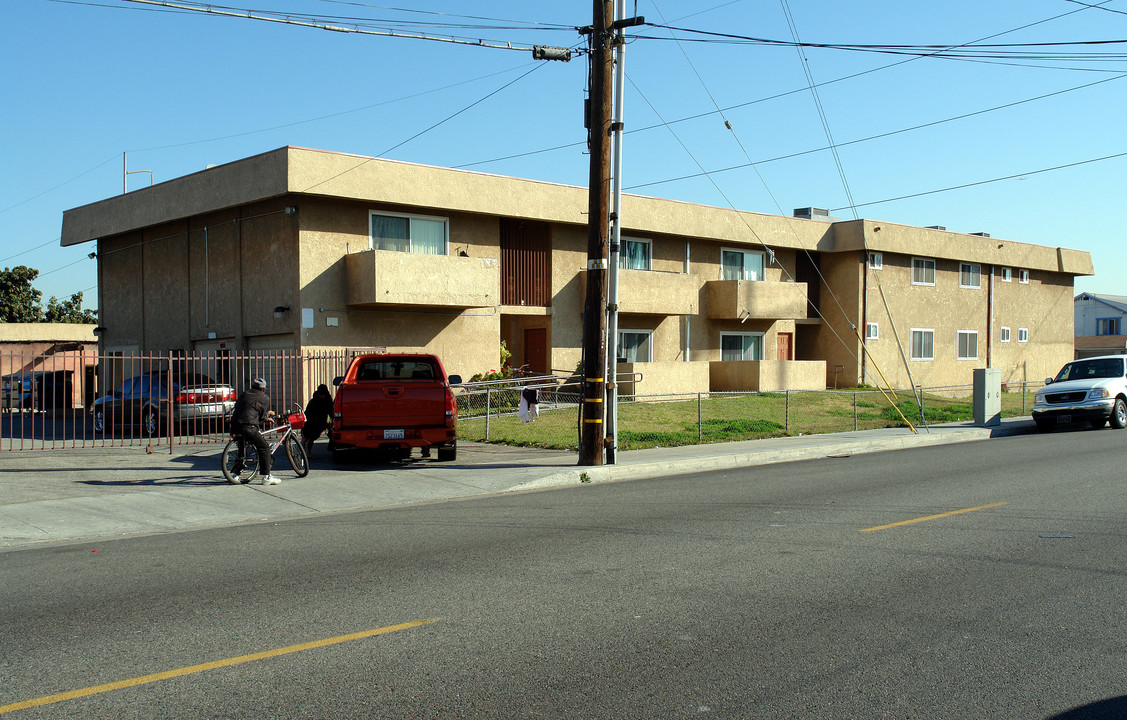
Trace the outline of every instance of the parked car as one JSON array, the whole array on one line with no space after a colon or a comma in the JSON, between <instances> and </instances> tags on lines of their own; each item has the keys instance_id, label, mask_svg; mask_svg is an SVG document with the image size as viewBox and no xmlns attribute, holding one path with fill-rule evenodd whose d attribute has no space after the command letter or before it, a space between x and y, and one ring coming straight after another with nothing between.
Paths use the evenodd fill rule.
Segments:
<instances>
[{"instance_id":1,"label":"parked car","mask_svg":"<svg viewBox=\"0 0 1127 720\"><path fill-rule=\"evenodd\" d=\"M2 401L4 410L25 410L33 408L33 385L32 378L28 375L13 374L4 377L0 382L0 401Z\"/></svg>"},{"instance_id":2,"label":"parked car","mask_svg":"<svg viewBox=\"0 0 1127 720\"><path fill-rule=\"evenodd\" d=\"M72 407L72 370L52 370L50 371L30 371L14 373L0 378L0 408L7 410L26 410L45 411L55 409L66 409Z\"/></svg>"},{"instance_id":3,"label":"parked car","mask_svg":"<svg viewBox=\"0 0 1127 720\"><path fill-rule=\"evenodd\" d=\"M217 427L222 427L229 417L235 404L236 392L233 387L215 381L206 375L194 374L173 378L171 384L171 402L169 402L169 377L166 373L155 372L138 375L128 379L111 394L95 399L91 408L94 430L101 433L111 426L140 426L146 436L157 436L167 427L170 411L174 425L178 426L189 423L210 421Z\"/></svg>"},{"instance_id":4,"label":"parked car","mask_svg":"<svg viewBox=\"0 0 1127 720\"><path fill-rule=\"evenodd\" d=\"M1035 393L1032 417L1040 431L1050 430L1058 423L1086 421L1094 428L1102 428L1108 421L1116 429L1127 427L1127 355L1113 355L1081 359L1066 364L1055 377L1046 379L1046 386Z\"/></svg>"}]
</instances>

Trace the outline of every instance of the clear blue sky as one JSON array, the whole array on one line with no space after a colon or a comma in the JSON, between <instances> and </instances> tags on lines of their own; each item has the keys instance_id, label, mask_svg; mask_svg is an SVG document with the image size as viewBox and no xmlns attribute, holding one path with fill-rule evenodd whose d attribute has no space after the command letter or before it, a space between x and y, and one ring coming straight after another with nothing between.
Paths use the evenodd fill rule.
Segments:
<instances>
[{"instance_id":1,"label":"clear blue sky","mask_svg":"<svg viewBox=\"0 0 1127 720\"><path fill-rule=\"evenodd\" d=\"M642 27L629 31L624 184L631 192L782 215L807 205L832 209L835 216L989 233L995 238L1091 251L1097 275L1078 279L1075 290L1127 295L1124 177L1127 174L1127 43L1045 45L1127 39L1127 0L1110 0L1098 8L1068 0L638 0L627 13L680 29ZM586 185L588 160L582 118L587 64L533 61L529 43L561 46L581 45L575 27L591 23L591 2L416 0L409 11L357 0L226 0L230 8L291 13L290 19L513 44L521 51L340 32L171 10L120 0L5 0L0 55L0 267L36 266L43 273L35 286L45 294L64 298L85 291L87 307L97 306L94 245L59 248L62 211L122 193L124 151L131 170L150 171L157 182L290 144L562 183ZM912 46L883 52L807 47L801 53L792 44ZM149 173L129 175L130 190L148 185ZM718 35L779 41L779 46Z\"/></svg>"}]
</instances>

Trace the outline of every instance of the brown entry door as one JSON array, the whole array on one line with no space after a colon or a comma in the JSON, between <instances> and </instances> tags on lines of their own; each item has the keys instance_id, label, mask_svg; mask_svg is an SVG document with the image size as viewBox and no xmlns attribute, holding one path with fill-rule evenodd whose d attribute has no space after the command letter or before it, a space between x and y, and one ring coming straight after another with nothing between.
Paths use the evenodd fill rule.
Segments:
<instances>
[{"instance_id":1,"label":"brown entry door","mask_svg":"<svg viewBox=\"0 0 1127 720\"><path fill-rule=\"evenodd\" d=\"M780 332L777 336L777 360L782 361L786 361L793 360L793 333L787 332Z\"/></svg>"},{"instance_id":2,"label":"brown entry door","mask_svg":"<svg viewBox=\"0 0 1127 720\"><path fill-rule=\"evenodd\" d=\"M547 341L547 328L530 328L524 330L524 353L529 372L541 375L548 374L547 359L548 354Z\"/></svg>"}]
</instances>

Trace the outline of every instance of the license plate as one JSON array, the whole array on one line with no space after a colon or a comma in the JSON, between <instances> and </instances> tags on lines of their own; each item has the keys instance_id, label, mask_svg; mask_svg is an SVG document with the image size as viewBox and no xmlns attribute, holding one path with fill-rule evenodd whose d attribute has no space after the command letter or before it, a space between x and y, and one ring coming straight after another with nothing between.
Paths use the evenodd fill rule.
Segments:
<instances>
[{"instance_id":1,"label":"license plate","mask_svg":"<svg viewBox=\"0 0 1127 720\"><path fill-rule=\"evenodd\" d=\"M1072 421L1071 415L1061 415L1057 418L1060 422L1067 423Z\"/></svg>"},{"instance_id":2,"label":"license plate","mask_svg":"<svg viewBox=\"0 0 1127 720\"><path fill-rule=\"evenodd\" d=\"M383 435L384 439L390 440L391 439L404 439L404 429L385 429Z\"/></svg>"}]
</instances>

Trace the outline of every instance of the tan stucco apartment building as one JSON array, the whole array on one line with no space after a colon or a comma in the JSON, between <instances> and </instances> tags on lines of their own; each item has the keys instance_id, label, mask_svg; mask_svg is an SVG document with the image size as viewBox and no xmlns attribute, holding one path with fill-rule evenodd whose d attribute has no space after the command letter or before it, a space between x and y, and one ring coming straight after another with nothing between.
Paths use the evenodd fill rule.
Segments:
<instances>
[{"instance_id":1,"label":"tan stucco apartment building","mask_svg":"<svg viewBox=\"0 0 1127 720\"><path fill-rule=\"evenodd\" d=\"M64 212L62 245L97 241L101 349L106 352L313 350L367 347L437 352L453 374L471 375L497 368L501 340L513 353L512 363L538 371L574 371L580 359L587 248L587 190L576 187L329 152L287 147ZM1005 382L1044 378L1073 356L1073 277L1094 272L1088 252L867 220L835 221L814 210L805 218L762 214L638 196L624 197L618 347L620 370L641 372L637 393L803 389L883 383L905 388L910 380L929 387L971 383L973 368L996 367Z\"/></svg>"}]
</instances>

